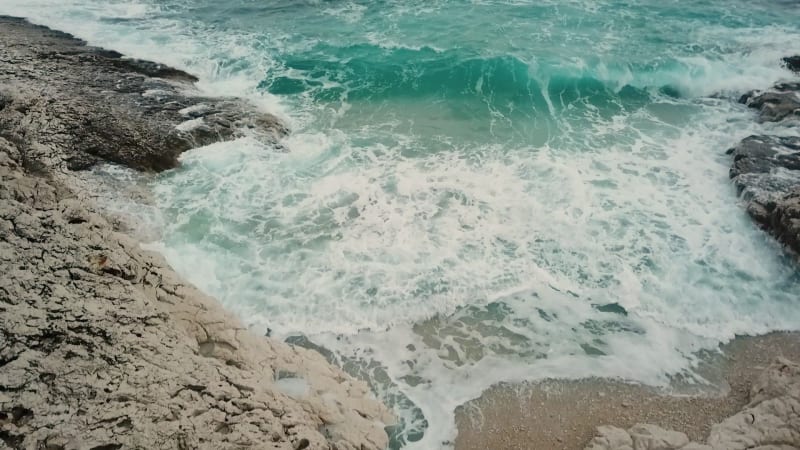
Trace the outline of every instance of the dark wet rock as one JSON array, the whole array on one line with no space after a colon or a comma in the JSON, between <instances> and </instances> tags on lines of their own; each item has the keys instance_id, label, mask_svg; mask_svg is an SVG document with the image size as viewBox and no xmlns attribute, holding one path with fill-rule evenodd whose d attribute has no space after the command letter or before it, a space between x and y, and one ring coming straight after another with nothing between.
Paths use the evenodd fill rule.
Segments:
<instances>
[{"instance_id":1,"label":"dark wet rock","mask_svg":"<svg viewBox=\"0 0 800 450\"><path fill-rule=\"evenodd\" d=\"M21 19L0 16L3 43L0 47L0 135L20 142L28 157L50 167L65 167L71 170L88 169L101 160L118 163L140 170L159 171L175 167L179 155L188 149L250 134L275 144L288 131L274 116L261 112L248 103L236 98L216 98L203 95L193 86L196 76L153 62L125 58L118 52L87 46L85 42L64 33L33 25ZM68 150L63 154L48 154L42 150L55 145ZM13 136L7 130L24 129ZM31 136L42 145L32 145Z\"/></svg>"},{"instance_id":2,"label":"dark wet rock","mask_svg":"<svg viewBox=\"0 0 800 450\"><path fill-rule=\"evenodd\" d=\"M739 99L739 102L760 111L760 120L775 122L793 118L800 119L800 83L796 82L786 82L775 85L772 89L765 91L752 91L745 94Z\"/></svg>"},{"instance_id":3,"label":"dark wet rock","mask_svg":"<svg viewBox=\"0 0 800 450\"><path fill-rule=\"evenodd\" d=\"M794 56L784 57L783 60L784 65L790 70L800 73L800 55L796 55Z\"/></svg>"},{"instance_id":4,"label":"dark wet rock","mask_svg":"<svg viewBox=\"0 0 800 450\"><path fill-rule=\"evenodd\" d=\"M733 163L730 174L745 204L747 212L759 225L796 253L800 253L800 137L783 137L763 136L749 136L727 152L733 156Z\"/></svg>"}]
</instances>

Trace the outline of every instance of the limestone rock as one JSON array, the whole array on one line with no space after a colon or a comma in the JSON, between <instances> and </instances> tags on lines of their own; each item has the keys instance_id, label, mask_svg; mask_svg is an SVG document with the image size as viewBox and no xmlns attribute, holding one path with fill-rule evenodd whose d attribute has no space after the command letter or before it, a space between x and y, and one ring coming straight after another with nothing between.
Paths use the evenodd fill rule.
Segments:
<instances>
[{"instance_id":1,"label":"limestone rock","mask_svg":"<svg viewBox=\"0 0 800 450\"><path fill-rule=\"evenodd\" d=\"M752 387L750 401L746 409L713 427L708 442L714 450L728 449L733 450L755 449L794 450L800 449L800 366L784 359L780 359L769 367Z\"/></svg>"},{"instance_id":2,"label":"limestone rock","mask_svg":"<svg viewBox=\"0 0 800 450\"><path fill-rule=\"evenodd\" d=\"M588 450L800 450L800 365L781 358L769 366L752 386L750 396L750 402L744 410L714 426L706 444L690 442L685 434L673 431L667 431L655 425L637 425L626 431L618 428L607 426L599 427L596 436L585 449Z\"/></svg>"},{"instance_id":3,"label":"limestone rock","mask_svg":"<svg viewBox=\"0 0 800 450\"><path fill-rule=\"evenodd\" d=\"M611 426L602 426L597 428L597 434L585 449L588 450L633 450L633 440L629 433L623 429Z\"/></svg>"},{"instance_id":4,"label":"limestone rock","mask_svg":"<svg viewBox=\"0 0 800 450\"><path fill-rule=\"evenodd\" d=\"M588 450L706 450L711 448L690 442L688 438L684 433L669 431L657 426L648 424L637 424L629 430L608 426L598 427L596 436L585 449Z\"/></svg>"},{"instance_id":5,"label":"limestone rock","mask_svg":"<svg viewBox=\"0 0 800 450\"><path fill-rule=\"evenodd\" d=\"M634 450L662 450L681 449L690 442L688 437L683 433L665 430L658 426L646 424L637 424L629 430L631 436L634 443Z\"/></svg>"},{"instance_id":6,"label":"limestone rock","mask_svg":"<svg viewBox=\"0 0 800 450\"><path fill-rule=\"evenodd\" d=\"M800 73L800 55L796 55L794 56L784 57L782 60L786 68L795 72Z\"/></svg>"},{"instance_id":7,"label":"limestone rock","mask_svg":"<svg viewBox=\"0 0 800 450\"><path fill-rule=\"evenodd\" d=\"M317 353L252 335L214 301L180 279L159 256L141 250L135 241L113 231L103 217L87 208L68 187L51 178L25 173L14 145L0 139L0 299L0 437L11 448L170 448L238 448L383 449L388 441L381 424L390 419L385 408L373 399L367 387L331 366ZM303 398L290 398L274 386L278 372L292 372L311 386Z\"/></svg>"}]
</instances>

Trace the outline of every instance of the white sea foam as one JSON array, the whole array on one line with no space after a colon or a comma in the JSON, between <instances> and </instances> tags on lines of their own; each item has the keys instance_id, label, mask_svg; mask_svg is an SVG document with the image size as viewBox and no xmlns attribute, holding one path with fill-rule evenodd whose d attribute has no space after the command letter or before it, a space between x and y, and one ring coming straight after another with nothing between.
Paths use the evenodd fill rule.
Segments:
<instances>
[{"instance_id":1,"label":"white sea foam","mask_svg":"<svg viewBox=\"0 0 800 450\"><path fill-rule=\"evenodd\" d=\"M604 118L591 103L578 112L565 108L555 134L544 145L466 143L441 135L424 141L418 130L446 130L460 123L428 105L396 103L389 112L380 104L371 109L344 96L340 104L321 106L305 96L289 105L256 89L268 70L283 70L292 79L306 76L301 70L277 68L269 53L252 44L264 36L216 30L189 20L163 19L159 5L136 1L107 3L6 0L0 6L0 13L31 16L34 21L72 32L92 43L183 68L200 76L200 88L209 94L242 95L283 116L296 131L282 143L290 150L281 154L247 138L197 149L183 155L181 169L160 176L152 187L159 210L142 209L138 202L107 203L152 215L164 238L151 244L191 281L220 300L257 330L271 328L278 337L301 333L357 365L375 381L375 362L395 384L375 384L385 399L399 391L421 410L428 425L423 439L408 448L437 449L454 434L453 410L494 383L555 377L614 376L662 386L676 372L690 376L695 352L742 334L799 328L795 274L733 200L735 193L727 178L726 148L748 134L764 131L744 109L725 100L660 98L643 107ZM779 66L779 57L798 46L796 31L778 28L742 29L733 42L740 47L671 58L672 66L651 71L607 64L590 54L562 61L563 76L596 78L619 90L629 85L651 90L668 86L689 97L764 87L791 74ZM511 38L486 44L489 51L508 44L540 84L551 114L560 99L549 97L550 67ZM438 43L406 42L379 29L363 36L372 45L415 50ZM609 27L592 50L609 54L622 43L627 30ZM403 2L386 14L425 18L440 6ZM361 24L365 10L350 3L326 11L332 19ZM732 42L727 29L708 27L692 31L697 42ZM596 15L607 3L574 1L557 3ZM531 41L555 39L554 23L543 23ZM410 428L423 426L412 407L397 410ZM302 380L278 381L289 395L303 395ZM314 39L271 38L288 46L313 47ZM97 176L125 181L131 174L111 169ZM493 114L492 121L512 120ZM339 82L324 78L327 88Z\"/></svg>"},{"instance_id":2,"label":"white sea foam","mask_svg":"<svg viewBox=\"0 0 800 450\"><path fill-rule=\"evenodd\" d=\"M424 439L410 448L434 448L452 435L452 410L493 383L547 377L615 376L655 384L667 383L667 374L685 371L694 363L693 352L741 334L796 328L800 320L790 292L774 285L791 278L791 272L732 200L734 193L727 179L727 159L722 150L758 128L743 111L718 100L706 106L698 125L666 128L656 114L644 113L596 124L595 136L631 129L633 123L660 124L627 144L580 153L551 148L484 153L474 161L440 151L421 159L403 157L399 148L355 148L347 136L297 135L288 142L289 154L266 153L257 142L245 140L206 147L185 154L182 168L154 187L158 198L181 212L170 220L177 230L197 230L196 218L203 217L202 237L168 244L163 251L184 274L259 328L271 327L279 336L301 330L336 353L379 361L395 381L411 376L430 381L412 386L400 381L403 393L422 410L429 425ZM611 303L623 305L630 315L620 319L591 307ZM484 308L500 303L510 310L504 318Z\"/></svg>"}]
</instances>

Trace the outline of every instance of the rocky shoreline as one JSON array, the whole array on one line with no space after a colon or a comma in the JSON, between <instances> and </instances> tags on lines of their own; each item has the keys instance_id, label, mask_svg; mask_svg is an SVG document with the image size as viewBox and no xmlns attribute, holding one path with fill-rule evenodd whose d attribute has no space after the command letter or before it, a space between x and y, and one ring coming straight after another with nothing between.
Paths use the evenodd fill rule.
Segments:
<instances>
[{"instance_id":1,"label":"rocky shoreline","mask_svg":"<svg viewBox=\"0 0 800 450\"><path fill-rule=\"evenodd\" d=\"M90 46L70 35L9 17L0 19L0 274L0 449L152 449L230 448L367 450L387 448L388 439L383 427L393 419L386 407L376 400L364 383L353 379L312 351L254 335L215 301L181 279L159 255L142 250L138 242L94 204L80 172L106 161L148 173L174 168L182 151L251 134L281 152L280 140L288 131L279 120L240 99L207 97L192 87L197 78L183 71ZM793 358L800 357L800 338L795 334L756 341L777 345L739 356L745 364L731 394L720 404L666 400L628 385L584 384L569 392L569 382L555 382L561 394L551 396L542 390L511 394L523 409L556 411L560 403L571 411L602 389L632 400L617 417L613 415L615 399L591 400L577 424L550 417L529 417L531 432L512 429L520 418L505 417L511 403L503 401L496 419L503 423L493 431L474 426L472 434L461 427L455 448L582 448L598 424L611 423L622 428L602 426L587 449L800 449L800 366L780 358L785 347ZM800 140L795 136L749 136L728 152L734 157L730 175L751 218L790 251L800 255ZM740 102L759 111L759 119L794 128L800 120L800 83L787 82L765 92L747 93ZM681 423L666 419L657 425L696 428L675 433L655 425L634 425L653 417L653 409L662 407L664 415L689 418ZM775 362L750 386L763 356ZM800 57L785 59L788 68L800 69ZM649 406L636 409L632 404L647 397ZM601 407L596 417L587 413L593 403ZM509 393L493 390L485 395L501 398ZM552 430L572 431L582 427L565 438Z\"/></svg>"},{"instance_id":2,"label":"rocky shoreline","mask_svg":"<svg viewBox=\"0 0 800 450\"><path fill-rule=\"evenodd\" d=\"M0 448L109 450L125 448L172 449L214 448L315 449L384 449L388 442L384 427L392 419L387 409L373 397L367 386L327 363L320 354L252 334L214 300L180 279L159 255L145 251L107 219L82 188L80 171L100 162L112 162L143 171L158 171L174 167L181 151L249 133L274 144L286 131L280 121L238 99L204 97L193 86L193 75L151 62L127 59L112 51L91 47L69 35L14 18L0 16L0 274Z\"/></svg>"},{"instance_id":3,"label":"rocky shoreline","mask_svg":"<svg viewBox=\"0 0 800 450\"><path fill-rule=\"evenodd\" d=\"M747 211L754 221L794 254L800 255L800 138L796 134L789 136L773 136L767 135L749 136L727 152L734 157L730 176L736 186ZM789 129L800 127L800 82L777 83L773 88L764 92L749 92L741 97L740 102L759 111L758 120L768 122L774 122ZM787 68L800 74L800 56L783 58Z\"/></svg>"},{"instance_id":4,"label":"rocky shoreline","mask_svg":"<svg viewBox=\"0 0 800 450\"><path fill-rule=\"evenodd\" d=\"M457 410L458 434L456 450L476 450L488 448L521 449L539 448L573 450L779 450L800 450L800 366L792 361L800 361L800 334L779 334L741 338L721 349L727 360L722 378L730 389L718 396L668 395L645 387L612 380L549 380L523 385L496 386ZM800 138L797 133L800 122L800 81L781 82L766 91L753 91L741 96L739 102L758 111L757 121L774 122L784 135L750 135L726 152L732 156L730 177L747 212L758 226L775 238L788 253L800 257ZM783 59L786 68L800 74L800 55Z\"/></svg>"},{"instance_id":5,"label":"rocky shoreline","mask_svg":"<svg viewBox=\"0 0 800 450\"><path fill-rule=\"evenodd\" d=\"M612 426L598 426L596 437L587 445L586 450L746 450L755 449L800 450L800 366L786 358L779 357L754 380L749 390L748 402L741 411L712 426L706 438L693 442L684 432L668 430L653 424L637 424L626 430ZM748 213L759 226L778 240L785 249L796 256L800 255L800 137L795 133L787 136L761 135L749 136L727 152L733 159L730 175ZM758 120L765 122L776 122L788 129L800 128L800 82L782 82L763 92L750 92L742 96L739 102L758 110ZM783 63L789 70L800 74L800 56L783 57Z\"/></svg>"},{"instance_id":6,"label":"rocky shoreline","mask_svg":"<svg viewBox=\"0 0 800 450\"><path fill-rule=\"evenodd\" d=\"M749 391L748 402L742 410L712 426L707 439L700 439L700 443L693 441L683 432L665 429L653 424L637 424L626 430L612 426L602 426L597 428L597 435L584 450L790 450L800 448L800 417L795 411L800 402L800 366L784 358L778 358L753 381Z\"/></svg>"},{"instance_id":7,"label":"rocky shoreline","mask_svg":"<svg viewBox=\"0 0 800 450\"><path fill-rule=\"evenodd\" d=\"M547 449L556 450L669 450L678 449L730 450L755 448L789 450L799 448L797 434L785 433L780 430L800 429L791 408L798 408L800 375L789 360L800 361L800 333L773 333L756 337L740 337L722 347L718 354L707 355L699 369L706 381L719 387L712 391L680 383L660 389L623 381L598 378L575 380L551 379L523 384L503 384L490 388L479 398L469 402L457 410L458 435L456 450L504 449L509 450ZM758 418L754 425L749 419L749 413ZM758 447L772 442L776 447Z\"/></svg>"}]
</instances>

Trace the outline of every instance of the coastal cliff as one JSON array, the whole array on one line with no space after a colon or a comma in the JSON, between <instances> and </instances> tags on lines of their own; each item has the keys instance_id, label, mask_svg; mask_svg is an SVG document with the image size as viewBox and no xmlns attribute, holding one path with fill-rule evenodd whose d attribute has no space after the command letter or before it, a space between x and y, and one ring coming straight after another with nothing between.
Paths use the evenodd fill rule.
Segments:
<instances>
[{"instance_id":1,"label":"coastal cliff","mask_svg":"<svg viewBox=\"0 0 800 450\"><path fill-rule=\"evenodd\" d=\"M107 161L147 172L173 168L181 151L250 133L279 147L277 140L287 132L277 119L237 99L205 97L193 88L191 74L149 62L126 59L116 52L90 47L72 36L7 16L0 19L0 317L0 448L93 449L147 448L384 449L388 442L383 426L392 419L386 408L373 397L367 386L327 363L320 354L254 335L212 299L185 282L158 255L142 250L138 242L111 223L84 190L79 171Z\"/></svg>"}]
</instances>

